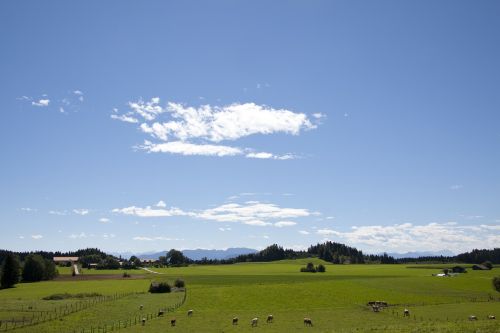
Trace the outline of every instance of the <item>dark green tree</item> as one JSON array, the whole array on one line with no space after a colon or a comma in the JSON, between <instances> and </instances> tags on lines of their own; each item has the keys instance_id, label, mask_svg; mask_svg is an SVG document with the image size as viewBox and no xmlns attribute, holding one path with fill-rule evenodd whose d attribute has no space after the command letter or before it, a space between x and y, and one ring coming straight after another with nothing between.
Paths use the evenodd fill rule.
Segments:
<instances>
[{"instance_id":1,"label":"dark green tree","mask_svg":"<svg viewBox=\"0 0 500 333\"><path fill-rule=\"evenodd\" d=\"M0 284L0 288L10 288L19 282L20 276L20 266L19 259L13 253L8 253L5 257L2 264Z\"/></svg>"},{"instance_id":2,"label":"dark green tree","mask_svg":"<svg viewBox=\"0 0 500 333\"><path fill-rule=\"evenodd\" d=\"M185 265L189 263L189 258L185 257L182 252L174 249L171 249L166 255L164 258L166 264L170 266L181 266Z\"/></svg>"},{"instance_id":3,"label":"dark green tree","mask_svg":"<svg viewBox=\"0 0 500 333\"><path fill-rule=\"evenodd\" d=\"M45 262L42 256L35 254L29 254L25 259L23 268L22 273L22 280L25 282L35 282L40 281L44 279L46 275L45 268Z\"/></svg>"},{"instance_id":4,"label":"dark green tree","mask_svg":"<svg viewBox=\"0 0 500 333\"><path fill-rule=\"evenodd\" d=\"M321 272L322 273L326 271L326 269L324 265L323 264L319 264L316 269L318 273L319 272Z\"/></svg>"}]
</instances>

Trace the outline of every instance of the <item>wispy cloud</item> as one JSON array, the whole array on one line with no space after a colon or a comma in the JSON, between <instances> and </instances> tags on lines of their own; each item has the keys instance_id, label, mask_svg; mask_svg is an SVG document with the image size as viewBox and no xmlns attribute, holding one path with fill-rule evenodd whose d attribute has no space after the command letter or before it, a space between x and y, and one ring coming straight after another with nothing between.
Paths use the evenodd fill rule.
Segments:
<instances>
[{"instance_id":1,"label":"wispy cloud","mask_svg":"<svg viewBox=\"0 0 500 333\"><path fill-rule=\"evenodd\" d=\"M43 235L37 234L33 235L31 235L31 238L37 240L42 239L43 237Z\"/></svg>"},{"instance_id":2,"label":"wispy cloud","mask_svg":"<svg viewBox=\"0 0 500 333\"><path fill-rule=\"evenodd\" d=\"M161 236L148 237L144 236L137 236L132 238L132 239L138 241L181 241L185 239L167 237Z\"/></svg>"},{"instance_id":3,"label":"wispy cloud","mask_svg":"<svg viewBox=\"0 0 500 333\"><path fill-rule=\"evenodd\" d=\"M279 133L298 135L305 130L315 129L317 125L310 121L306 114L294 112L286 109L278 109L253 103L233 104L222 106L203 105L198 107L190 107L182 104L170 102L163 108L160 104L160 99L156 97L148 101L129 102L130 111L120 115L115 109L110 118L135 124L141 117L142 121L139 128L142 132L149 135L157 141L153 142L146 140L144 144L137 147L150 152L159 152L186 155L221 156L230 156L243 155L249 158L286 160L296 158L296 154L278 154L266 152L256 152L255 149L218 144L223 141L233 141L252 135L267 135ZM160 121L159 117L166 116L166 121Z\"/></svg>"},{"instance_id":4,"label":"wispy cloud","mask_svg":"<svg viewBox=\"0 0 500 333\"><path fill-rule=\"evenodd\" d=\"M87 209L73 209L73 213L74 213L78 215L84 216L88 214L89 214L90 211Z\"/></svg>"},{"instance_id":5,"label":"wispy cloud","mask_svg":"<svg viewBox=\"0 0 500 333\"><path fill-rule=\"evenodd\" d=\"M150 206L146 206L145 208L133 206L122 208L116 208L111 211L114 213L119 213L119 214L135 216L140 217L163 217L178 216L189 215L189 213L185 212L178 208L174 207L168 209L160 208L153 208Z\"/></svg>"},{"instance_id":6,"label":"wispy cloud","mask_svg":"<svg viewBox=\"0 0 500 333\"><path fill-rule=\"evenodd\" d=\"M100 217L99 222L104 223L111 223L111 220L108 218L101 218Z\"/></svg>"},{"instance_id":7,"label":"wispy cloud","mask_svg":"<svg viewBox=\"0 0 500 333\"><path fill-rule=\"evenodd\" d=\"M300 230L299 233L304 235L308 235L311 233L309 232L304 230Z\"/></svg>"},{"instance_id":8,"label":"wispy cloud","mask_svg":"<svg viewBox=\"0 0 500 333\"><path fill-rule=\"evenodd\" d=\"M52 215L64 216L69 214L68 213L67 211L50 210L48 213Z\"/></svg>"},{"instance_id":9,"label":"wispy cloud","mask_svg":"<svg viewBox=\"0 0 500 333\"><path fill-rule=\"evenodd\" d=\"M280 221L273 224L276 227L281 228L285 227L289 227L297 225L297 223L292 221Z\"/></svg>"},{"instance_id":10,"label":"wispy cloud","mask_svg":"<svg viewBox=\"0 0 500 333\"><path fill-rule=\"evenodd\" d=\"M49 106L50 100L51 99L40 99L37 101L33 101L30 103L34 106L42 107L46 107Z\"/></svg>"},{"instance_id":11,"label":"wispy cloud","mask_svg":"<svg viewBox=\"0 0 500 333\"><path fill-rule=\"evenodd\" d=\"M463 188L463 185L457 184L450 186L450 189L453 190L458 190Z\"/></svg>"}]
</instances>

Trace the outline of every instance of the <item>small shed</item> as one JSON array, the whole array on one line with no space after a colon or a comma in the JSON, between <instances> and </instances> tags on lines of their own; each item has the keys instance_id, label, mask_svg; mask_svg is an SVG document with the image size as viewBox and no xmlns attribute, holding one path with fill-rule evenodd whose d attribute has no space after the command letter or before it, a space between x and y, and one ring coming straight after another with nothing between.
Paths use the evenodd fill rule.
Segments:
<instances>
[{"instance_id":1,"label":"small shed","mask_svg":"<svg viewBox=\"0 0 500 333\"><path fill-rule=\"evenodd\" d=\"M53 257L53 259L54 263L59 264L70 264L72 265L78 262L79 258L80 257Z\"/></svg>"}]
</instances>

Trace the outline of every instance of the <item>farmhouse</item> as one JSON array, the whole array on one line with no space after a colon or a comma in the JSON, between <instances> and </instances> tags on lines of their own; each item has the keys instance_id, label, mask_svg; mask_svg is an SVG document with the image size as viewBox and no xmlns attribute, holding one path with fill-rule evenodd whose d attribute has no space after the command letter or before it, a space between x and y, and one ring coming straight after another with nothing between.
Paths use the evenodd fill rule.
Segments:
<instances>
[{"instance_id":1,"label":"farmhouse","mask_svg":"<svg viewBox=\"0 0 500 333\"><path fill-rule=\"evenodd\" d=\"M54 263L64 265L72 265L78 262L79 258L80 257L53 257L53 259Z\"/></svg>"}]
</instances>

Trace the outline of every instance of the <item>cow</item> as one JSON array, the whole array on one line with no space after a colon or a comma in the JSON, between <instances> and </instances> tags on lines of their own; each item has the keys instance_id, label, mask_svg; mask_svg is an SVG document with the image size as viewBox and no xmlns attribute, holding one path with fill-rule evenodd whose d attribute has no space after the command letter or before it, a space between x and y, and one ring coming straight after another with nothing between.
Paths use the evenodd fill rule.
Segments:
<instances>
[{"instance_id":1,"label":"cow","mask_svg":"<svg viewBox=\"0 0 500 333\"><path fill-rule=\"evenodd\" d=\"M143 317L141 320L142 326L145 326L146 320L147 319Z\"/></svg>"},{"instance_id":2,"label":"cow","mask_svg":"<svg viewBox=\"0 0 500 333\"><path fill-rule=\"evenodd\" d=\"M380 306L378 305L372 305L372 308L373 312L379 312L380 308Z\"/></svg>"},{"instance_id":3,"label":"cow","mask_svg":"<svg viewBox=\"0 0 500 333\"><path fill-rule=\"evenodd\" d=\"M305 319L304 317L303 323L304 321L304 326L308 326L312 327L313 325L312 321L311 319L306 317Z\"/></svg>"},{"instance_id":4,"label":"cow","mask_svg":"<svg viewBox=\"0 0 500 333\"><path fill-rule=\"evenodd\" d=\"M477 320L477 317L475 315L471 315L467 318L471 321Z\"/></svg>"},{"instance_id":5,"label":"cow","mask_svg":"<svg viewBox=\"0 0 500 333\"><path fill-rule=\"evenodd\" d=\"M189 310L188 310L187 314L188 316L192 316L193 314L193 310L191 309Z\"/></svg>"},{"instance_id":6,"label":"cow","mask_svg":"<svg viewBox=\"0 0 500 333\"><path fill-rule=\"evenodd\" d=\"M488 317L487 318L491 320L495 319L497 318L493 315L488 315Z\"/></svg>"},{"instance_id":7,"label":"cow","mask_svg":"<svg viewBox=\"0 0 500 333\"><path fill-rule=\"evenodd\" d=\"M171 326L176 326L176 319L174 318L172 320L171 318L170 324L171 322Z\"/></svg>"},{"instance_id":8,"label":"cow","mask_svg":"<svg viewBox=\"0 0 500 333\"><path fill-rule=\"evenodd\" d=\"M232 325L238 325L238 317L234 317L232 320Z\"/></svg>"},{"instance_id":9,"label":"cow","mask_svg":"<svg viewBox=\"0 0 500 333\"><path fill-rule=\"evenodd\" d=\"M404 317L409 317L410 315L410 314L409 310L405 308L403 314Z\"/></svg>"},{"instance_id":10,"label":"cow","mask_svg":"<svg viewBox=\"0 0 500 333\"><path fill-rule=\"evenodd\" d=\"M140 305L139 308L141 310L143 310L144 306L142 305Z\"/></svg>"},{"instance_id":11,"label":"cow","mask_svg":"<svg viewBox=\"0 0 500 333\"><path fill-rule=\"evenodd\" d=\"M272 316L271 314L267 316L267 318L266 322L268 323L272 323L274 318L273 319L273 314Z\"/></svg>"},{"instance_id":12,"label":"cow","mask_svg":"<svg viewBox=\"0 0 500 333\"><path fill-rule=\"evenodd\" d=\"M256 327L258 324L258 318L256 317L252 319L251 322L251 327Z\"/></svg>"},{"instance_id":13,"label":"cow","mask_svg":"<svg viewBox=\"0 0 500 333\"><path fill-rule=\"evenodd\" d=\"M158 313L158 315L156 316L160 317L164 315L165 311L163 310L159 310Z\"/></svg>"}]
</instances>

